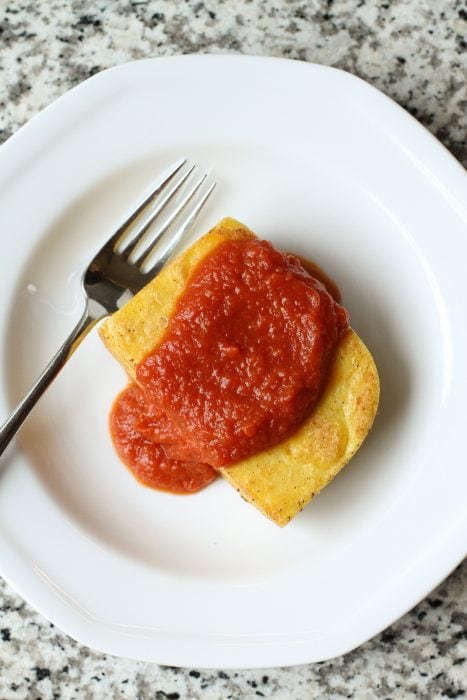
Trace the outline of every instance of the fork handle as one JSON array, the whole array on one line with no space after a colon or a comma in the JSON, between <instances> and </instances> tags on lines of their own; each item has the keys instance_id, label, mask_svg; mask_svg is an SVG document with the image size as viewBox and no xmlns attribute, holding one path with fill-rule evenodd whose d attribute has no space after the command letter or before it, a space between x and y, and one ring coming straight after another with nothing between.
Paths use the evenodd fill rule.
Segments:
<instances>
[{"instance_id":1,"label":"fork handle","mask_svg":"<svg viewBox=\"0 0 467 700\"><path fill-rule=\"evenodd\" d=\"M10 416L0 428L0 457L39 399L57 375L83 339L100 318L92 318L86 310L78 323L39 377L35 383Z\"/></svg>"}]
</instances>

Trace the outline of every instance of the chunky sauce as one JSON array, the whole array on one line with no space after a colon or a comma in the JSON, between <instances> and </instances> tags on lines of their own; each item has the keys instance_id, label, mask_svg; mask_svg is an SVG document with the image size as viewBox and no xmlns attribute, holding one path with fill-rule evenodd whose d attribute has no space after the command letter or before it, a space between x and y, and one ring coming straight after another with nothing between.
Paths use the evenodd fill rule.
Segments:
<instances>
[{"instance_id":1,"label":"chunky sauce","mask_svg":"<svg viewBox=\"0 0 467 700\"><path fill-rule=\"evenodd\" d=\"M225 467L276 444L292 434L312 409L319 395L334 347L348 327L347 312L332 298L337 295L335 286L328 293L323 283L310 275L297 257L279 252L267 242L258 240L238 241L231 240L221 244L198 265L177 304L160 345L141 362L136 373L139 386L131 385L117 398L111 416L111 430L118 453L140 481L156 488L180 493L198 490L214 479L216 467Z\"/></svg>"}]
</instances>

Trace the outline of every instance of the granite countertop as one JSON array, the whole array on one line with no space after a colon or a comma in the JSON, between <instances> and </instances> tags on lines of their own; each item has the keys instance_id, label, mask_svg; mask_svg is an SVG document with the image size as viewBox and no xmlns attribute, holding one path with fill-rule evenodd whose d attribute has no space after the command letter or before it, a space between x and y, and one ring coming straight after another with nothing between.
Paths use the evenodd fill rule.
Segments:
<instances>
[{"instance_id":1,"label":"granite countertop","mask_svg":"<svg viewBox=\"0 0 467 700\"><path fill-rule=\"evenodd\" d=\"M332 65L357 74L396 100L432 131L463 164L467 166L467 4L454 0L411 0L311 0L238 0L235 5L227 0L144 1L13 0L0 9L0 141L5 140L38 111L80 81L107 67L141 57L202 52L223 52L280 56ZM41 617L4 584L0 587L0 698L138 698L171 699L265 698L304 700L310 698L454 698L467 696L467 565L466 561L423 602L381 634L358 649L332 661L286 669L228 672L170 668L106 656L79 645Z\"/></svg>"}]
</instances>

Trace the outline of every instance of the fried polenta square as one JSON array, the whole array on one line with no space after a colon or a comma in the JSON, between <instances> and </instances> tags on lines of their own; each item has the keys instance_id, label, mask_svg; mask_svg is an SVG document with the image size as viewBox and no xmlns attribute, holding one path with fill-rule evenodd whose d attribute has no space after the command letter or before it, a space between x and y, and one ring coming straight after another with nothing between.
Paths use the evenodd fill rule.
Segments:
<instances>
[{"instance_id":1,"label":"fried polenta square","mask_svg":"<svg viewBox=\"0 0 467 700\"><path fill-rule=\"evenodd\" d=\"M337 346L318 402L300 428L290 437L274 447L219 471L226 480L248 501L279 526L285 526L320 491L332 480L358 450L373 424L379 402L379 382L377 370L370 352L355 332L349 329ZM135 380L136 367L161 342L170 317L191 275L200 261L225 240L247 240L255 237L252 231L234 219L226 218L168 265L120 310L115 313L100 326L99 333L105 345L126 370L131 380Z\"/></svg>"}]
</instances>

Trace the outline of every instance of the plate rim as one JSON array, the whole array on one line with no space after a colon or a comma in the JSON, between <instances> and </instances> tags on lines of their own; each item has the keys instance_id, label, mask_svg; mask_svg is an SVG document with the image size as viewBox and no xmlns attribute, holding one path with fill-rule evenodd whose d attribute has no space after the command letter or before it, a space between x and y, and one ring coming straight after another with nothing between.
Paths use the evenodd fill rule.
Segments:
<instances>
[{"instance_id":1,"label":"plate rim","mask_svg":"<svg viewBox=\"0 0 467 700\"><path fill-rule=\"evenodd\" d=\"M181 56L147 58L113 66L89 78L56 99L25 124L0 147L0 162L10 159L10 152L28 147L27 141L40 138L43 125L48 129L47 125L50 114L61 117L60 111L65 114L65 108L82 99L90 88L104 81L119 81L124 78L126 72L136 70L138 65L178 61L216 61L241 62L254 61L264 63L280 62L292 66L303 66L299 69L324 71L358 85L387 110L391 110L396 120L401 120L404 128L408 123L426 143L433 158L444 160L444 166L448 171L449 178L460 182L467 174L462 165L430 132L400 106L377 89L356 76L337 68L283 58L222 54L189 54ZM37 588L37 595L30 595L24 587L21 578L4 570L4 562L0 561L1 572L6 581L31 605L70 636L85 645L113 655L122 655L118 650L120 635L109 629L107 623L82 619L78 622L56 611L48 599L49 590L43 596ZM264 654L258 654L259 663L247 664L243 668L275 667L279 665L292 665L327 659L346 653L363 643L393 622L401 615L409 610L456 568L466 555L462 525L456 535L449 540L450 547L445 544L439 556L444 556L444 569L436 574L433 570L431 580L425 584L423 594L413 591L412 600L402 608L396 617L389 612L386 621L379 626L379 630L359 635L355 634L353 639L333 652L313 658L305 651L300 655L294 652L292 656L298 657L296 661L286 660L290 655L283 653L270 664L264 662ZM141 651L134 656L126 649L123 656L177 666L195 666L209 668L238 668L238 663L228 664L224 658L220 665L193 664L188 661L189 652L185 652L185 661L169 658L161 661L161 648L156 659L152 653L145 656ZM93 630L99 629L99 636L111 636L97 645L93 643ZM0 546L5 552L8 548L0 534ZM467 195L461 205L467 209ZM302 651L307 642L300 642ZM199 642L193 642L194 646L199 647ZM10 556L14 557L15 553L10 551ZM251 646L248 655L252 654Z\"/></svg>"}]
</instances>

